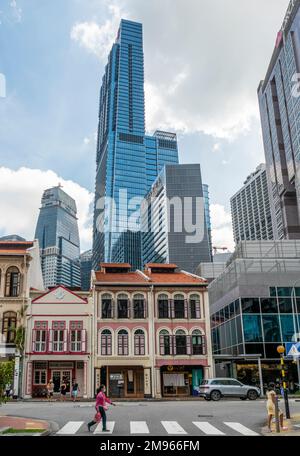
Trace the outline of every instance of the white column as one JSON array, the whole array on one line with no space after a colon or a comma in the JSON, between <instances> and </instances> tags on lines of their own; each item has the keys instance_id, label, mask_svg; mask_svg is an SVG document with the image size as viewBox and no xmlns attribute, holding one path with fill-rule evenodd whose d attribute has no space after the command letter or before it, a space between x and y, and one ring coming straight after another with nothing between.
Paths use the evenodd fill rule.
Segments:
<instances>
[{"instance_id":1,"label":"white column","mask_svg":"<svg viewBox=\"0 0 300 456\"><path fill-rule=\"evenodd\" d=\"M156 357L155 340L155 319L154 312L155 306L154 291L151 285L148 294L148 301L147 305L148 311L148 321L149 343L149 355L151 366L151 384L152 396L154 399L156 390L155 383L156 385L155 376L155 361Z\"/></svg>"},{"instance_id":2,"label":"white column","mask_svg":"<svg viewBox=\"0 0 300 456\"><path fill-rule=\"evenodd\" d=\"M214 362L212 354L211 332L210 316L209 307L209 300L208 291L204 291L202 294L203 299L203 303L205 311L205 328L206 338L207 360L209 366L208 370L208 377L205 378L209 378L213 377L214 373Z\"/></svg>"},{"instance_id":3,"label":"white column","mask_svg":"<svg viewBox=\"0 0 300 456\"><path fill-rule=\"evenodd\" d=\"M159 399L160 398L162 397L161 390L161 381L160 368L155 368L155 398Z\"/></svg>"},{"instance_id":4,"label":"white column","mask_svg":"<svg viewBox=\"0 0 300 456\"><path fill-rule=\"evenodd\" d=\"M145 367L144 370L144 397L149 398L153 397L152 396L152 392L151 391L153 388L151 384L151 368L147 367Z\"/></svg>"},{"instance_id":5,"label":"white column","mask_svg":"<svg viewBox=\"0 0 300 456\"><path fill-rule=\"evenodd\" d=\"M87 363L88 362L84 361L84 386L83 397L86 398L87 398Z\"/></svg>"},{"instance_id":6,"label":"white column","mask_svg":"<svg viewBox=\"0 0 300 456\"><path fill-rule=\"evenodd\" d=\"M33 363L31 362L27 362L25 366L26 375L25 378L24 392L25 392L24 396L27 398L31 398L32 396L32 381L33 367Z\"/></svg>"},{"instance_id":7,"label":"white column","mask_svg":"<svg viewBox=\"0 0 300 456\"><path fill-rule=\"evenodd\" d=\"M15 398L19 397L19 385L20 367L20 354L16 352L14 360L15 360L14 373L13 393L13 397Z\"/></svg>"}]
</instances>

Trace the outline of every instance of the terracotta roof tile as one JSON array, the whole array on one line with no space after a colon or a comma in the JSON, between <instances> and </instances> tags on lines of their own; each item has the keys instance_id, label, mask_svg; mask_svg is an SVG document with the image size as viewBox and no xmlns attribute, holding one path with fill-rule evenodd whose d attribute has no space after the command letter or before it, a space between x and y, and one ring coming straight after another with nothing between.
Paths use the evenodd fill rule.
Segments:
<instances>
[{"instance_id":1,"label":"terracotta roof tile","mask_svg":"<svg viewBox=\"0 0 300 456\"><path fill-rule=\"evenodd\" d=\"M151 280L152 283L174 283L181 284L179 283L186 284L207 284L207 281L199 277L199 278L196 277L185 273L183 272L165 273L149 273L149 271L144 271L144 274L148 276Z\"/></svg>"},{"instance_id":2,"label":"terracotta roof tile","mask_svg":"<svg viewBox=\"0 0 300 456\"><path fill-rule=\"evenodd\" d=\"M99 282L122 283L149 283L146 279L142 277L142 275L136 272L113 273L97 271L96 273L95 271L96 276L96 280Z\"/></svg>"},{"instance_id":3,"label":"terracotta roof tile","mask_svg":"<svg viewBox=\"0 0 300 456\"><path fill-rule=\"evenodd\" d=\"M160 284L166 283L167 284L197 284L201 285L203 284L207 284L207 281L199 277L199 278L190 275L183 272L165 273L151 273L148 271L142 271L149 279L144 278L141 274L137 272L111 273L106 273L99 271L95 272L97 282L108 283L142 283L149 284L153 283Z\"/></svg>"}]
</instances>

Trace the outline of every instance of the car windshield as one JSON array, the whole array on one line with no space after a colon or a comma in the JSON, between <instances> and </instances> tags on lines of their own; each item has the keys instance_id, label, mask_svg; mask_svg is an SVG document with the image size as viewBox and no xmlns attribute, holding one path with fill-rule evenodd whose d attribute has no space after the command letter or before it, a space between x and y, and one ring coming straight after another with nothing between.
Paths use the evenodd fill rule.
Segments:
<instances>
[{"instance_id":1,"label":"car windshield","mask_svg":"<svg viewBox=\"0 0 300 456\"><path fill-rule=\"evenodd\" d=\"M205 385L209 383L208 382L207 380L203 380L201 383L201 385Z\"/></svg>"}]
</instances>

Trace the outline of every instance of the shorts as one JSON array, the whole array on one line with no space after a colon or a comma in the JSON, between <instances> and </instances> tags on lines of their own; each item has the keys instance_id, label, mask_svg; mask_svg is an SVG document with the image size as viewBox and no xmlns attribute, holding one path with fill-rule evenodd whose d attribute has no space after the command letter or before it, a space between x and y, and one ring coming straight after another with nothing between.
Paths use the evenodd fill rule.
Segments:
<instances>
[{"instance_id":1,"label":"shorts","mask_svg":"<svg viewBox=\"0 0 300 456\"><path fill-rule=\"evenodd\" d=\"M48 390L48 394L47 392L48 396L53 397L53 392L51 391L49 392Z\"/></svg>"},{"instance_id":2,"label":"shorts","mask_svg":"<svg viewBox=\"0 0 300 456\"><path fill-rule=\"evenodd\" d=\"M72 390L72 396L77 397L78 393L78 390L74 390L73 392Z\"/></svg>"}]
</instances>

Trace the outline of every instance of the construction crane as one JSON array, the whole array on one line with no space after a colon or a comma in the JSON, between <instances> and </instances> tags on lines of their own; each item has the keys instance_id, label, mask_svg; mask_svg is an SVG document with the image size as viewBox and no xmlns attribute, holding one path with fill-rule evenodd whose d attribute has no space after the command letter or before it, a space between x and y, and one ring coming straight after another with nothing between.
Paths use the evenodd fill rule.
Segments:
<instances>
[{"instance_id":1,"label":"construction crane","mask_svg":"<svg viewBox=\"0 0 300 456\"><path fill-rule=\"evenodd\" d=\"M214 255L215 254L217 254L218 250L222 250L223 252L228 251L228 248L227 247L223 247L213 246Z\"/></svg>"}]
</instances>

